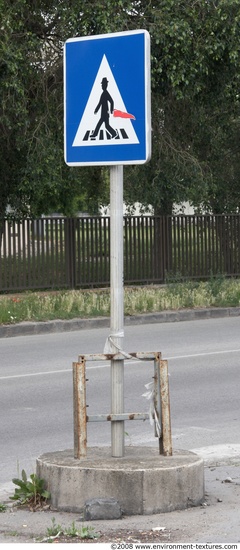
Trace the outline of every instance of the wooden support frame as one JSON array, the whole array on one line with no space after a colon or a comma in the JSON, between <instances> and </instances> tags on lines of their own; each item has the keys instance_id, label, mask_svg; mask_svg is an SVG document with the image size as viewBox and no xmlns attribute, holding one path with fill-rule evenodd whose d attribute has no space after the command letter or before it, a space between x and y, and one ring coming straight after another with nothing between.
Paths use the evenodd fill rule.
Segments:
<instances>
[{"instance_id":1,"label":"wooden support frame","mask_svg":"<svg viewBox=\"0 0 240 550\"><path fill-rule=\"evenodd\" d=\"M79 459L87 457L87 422L98 422L105 421L116 422L128 420L144 420L149 419L149 413L141 413L137 412L116 414L103 414L87 416L86 393L86 361L97 361L117 359L123 359L122 353L116 354L100 354L80 355L77 362L73 362L73 389L74 411L74 458ZM153 404L155 413L154 422L155 435L159 441L159 454L166 456L172 456L172 446L171 425L169 387L168 376L168 364L167 360L162 360L160 352L139 352L128 354L127 360L134 358L146 361L154 361L154 375ZM126 354L124 358L126 361Z\"/></svg>"}]
</instances>

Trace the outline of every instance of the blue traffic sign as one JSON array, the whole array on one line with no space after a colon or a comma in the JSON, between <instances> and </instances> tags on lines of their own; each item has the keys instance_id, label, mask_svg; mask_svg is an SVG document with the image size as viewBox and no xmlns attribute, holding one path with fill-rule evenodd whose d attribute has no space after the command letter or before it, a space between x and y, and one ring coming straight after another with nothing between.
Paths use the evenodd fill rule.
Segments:
<instances>
[{"instance_id":1,"label":"blue traffic sign","mask_svg":"<svg viewBox=\"0 0 240 550\"><path fill-rule=\"evenodd\" d=\"M65 161L69 166L98 165L137 164L148 162L151 154L150 59L150 40L149 33L144 30L137 30L110 34L77 38L72 38L66 41L64 48L64 139Z\"/></svg>"}]
</instances>

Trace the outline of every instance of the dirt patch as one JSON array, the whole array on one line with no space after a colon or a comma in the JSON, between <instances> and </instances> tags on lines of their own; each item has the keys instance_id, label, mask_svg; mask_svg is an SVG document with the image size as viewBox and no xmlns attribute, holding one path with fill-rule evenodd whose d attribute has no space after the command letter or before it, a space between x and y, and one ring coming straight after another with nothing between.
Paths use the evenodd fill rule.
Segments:
<instances>
[{"instance_id":1,"label":"dirt patch","mask_svg":"<svg viewBox=\"0 0 240 550\"><path fill-rule=\"evenodd\" d=\"M130 544L143 543L158 543L156 542L167 543L176 541L180 533L172 532L165 528L155 528L157 529L145 530L132 530L124 529L114 530L110 532L98 532L98 538L84 538L77 536L70 536L62 534L58 536L45 539L39 542L45 542L49 541L57 543L120 543Z\"/></svg>"}]
</instances>

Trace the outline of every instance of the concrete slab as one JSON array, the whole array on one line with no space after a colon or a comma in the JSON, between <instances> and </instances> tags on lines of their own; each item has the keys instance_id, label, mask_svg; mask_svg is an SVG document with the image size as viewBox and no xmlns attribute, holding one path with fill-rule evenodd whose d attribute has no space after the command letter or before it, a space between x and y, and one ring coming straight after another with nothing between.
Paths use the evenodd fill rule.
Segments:
<instances>
[{"instance_id":1,"label":"concrete slab","mask_svg":"<svg viewBox=\"0 0 240 550\"><path fill-rule=\"evenodd\" d=\"M88 448L88 457L80 460L74 458L73 450L68 450L46 453L38 458L36 464L36 474L45 480L46 486L51 494L51 506L57 510L83 513L86 501L97 498L113 498L118 501L124 515L145 515L168 512L201 504L204 498L204 460L193 452L181 450L175 451L173 456L167 457L158 454L158 449L151 447L130 447L125 447L125 456L121 458L113 458L109 447L96 447Z\"/></svg>"}]
</instances>

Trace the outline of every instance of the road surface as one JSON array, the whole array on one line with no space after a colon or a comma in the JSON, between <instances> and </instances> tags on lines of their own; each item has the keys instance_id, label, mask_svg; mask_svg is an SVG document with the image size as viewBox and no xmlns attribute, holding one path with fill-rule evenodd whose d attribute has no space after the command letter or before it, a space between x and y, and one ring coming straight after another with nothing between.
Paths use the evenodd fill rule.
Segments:
<instances>
[{"instance_id":1,"label":"road surface","mask_svg":"<svg viewBox=\"0 0 240 550\"><path fill-rule=\"evenodd\" d=\"M79 353L102 353L109 330L105 328L41 335L0 339L0 489L7 486L24 468L29 476L35 469L36 457L44 453L73 447L72 361L76 361ZM240 376L240 317L175 323L149 324L125 327L124 348L125 352L146 351L161 351L163 358L168 360L169 370L173 448L189 450L213 445L240 444L239 386ZM133 360L125 362L125 412L148 412L148 403L143 396L146 384L152 380L153 364ZM87 363L87 400L89 414L105 413L110 412L110 365L107 361L100 363ZM125 423L125 444L156 445L153 430L148 421L130 421ZM109 423L90 423L88 427L88 445L110 445L111 432Z\"/></svg>"}]
</instances>

